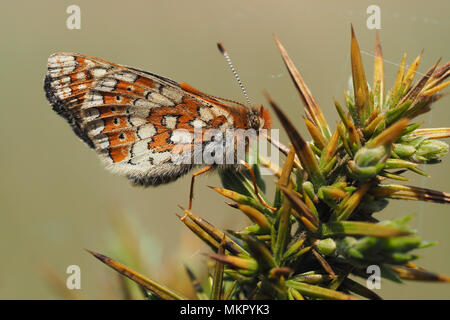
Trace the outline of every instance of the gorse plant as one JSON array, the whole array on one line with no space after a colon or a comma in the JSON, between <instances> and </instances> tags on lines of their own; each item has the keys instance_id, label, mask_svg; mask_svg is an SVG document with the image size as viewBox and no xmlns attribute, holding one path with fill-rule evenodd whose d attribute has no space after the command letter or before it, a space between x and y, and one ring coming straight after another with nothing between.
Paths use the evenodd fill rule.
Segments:
<instances>
[{"instance_id":1,"label":"gorse plant","mask_svg":"<svg viewBox=\"0 0 450 320\"><path fill-rule=\"evenodd\" d=\"M411 261L417 258L413 251L433 244L422 240L406 225L410 217L380 221L374 215L386 207L391 199L400 199L450 203L450 194L432 190L389 182L409 180L401 174L409 171L427 177L422 165L438 162L448 151L448 145L437 139L450 137L450 128L422 129L416 117L430 111L432 103L443 97L440 91L450 83L444 81L450 75L450 62L440 65L438 61L414 83L421 54L407 67L405 54L402 59L392 90L385 90L383 60L378 35L375 50L373 87L367 82L357 41L352 28L351 50L352 87L345 95L345 109L338 101L334 101L340 120L335 131L331 130L322 112L281 43L275 40L305 107L305 122L313 142L306 142L295 128L291 120L267 93L267 99L290 138L290 146L286 147L277 141L272 141L286 156L282 168L260 156L259 164L272 170L277 179L275 195L271 205L277 210L272 210L262 204L254 190L252 181L247 172L229 170L221 172L223 187L211 188L232 201L230 206L243 212L253 223L240 231L223 231L183 207L184 216L179 219L214 251L207 256L215 262L209 277L210 282L200 286L192 270L187 270L199 299L353 299L357 295L371 299L379 299L378 295L366 287L351 279L351 275L368 278L367 268L374 265L380 269L382 277L399 282L403 279L450 282L450 278L433 273L416 266ZM111 258L92 252L94 256L140 285L149 298L184 299L181 295L141 275ZM253 169L262 198L268 202L264 184L259 174L258 164Z\"/></svg>"}]
</instances>

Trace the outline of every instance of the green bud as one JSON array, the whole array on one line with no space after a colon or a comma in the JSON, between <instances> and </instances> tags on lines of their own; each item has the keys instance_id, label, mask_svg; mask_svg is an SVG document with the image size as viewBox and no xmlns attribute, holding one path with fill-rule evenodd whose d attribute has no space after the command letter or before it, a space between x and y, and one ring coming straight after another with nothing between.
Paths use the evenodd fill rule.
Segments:
<instances>
[{"instance_id":1,"label":"green bud","mask_svg":"<svg viewBox=\"0 0 450 320\"><path fill-rule=\"evenodd\" d=\"M318 197L322 200L335 200L342 199L346 196L346 192L342 189L344 188L339 188L331 186L324 186L319 188L318 193Z\"/></svg>"},{"instance_id":2,"label":"green bud","mask_svg":"<svg viewBox=\"0 0 450 320\"><path fill-rule=\"evenodd\" d=\"M448 144L440 140L428 139L425 137L419 137L415 138L403 137L400 143L394 144L393 152L398 155L401 159L408 160L418 163L430 163L438 161L450 150Z\"/></svg>"},{"instance_id":3,"label":"green bud","mask_svg":"<svg viewBox=\"0 0 450 320\"><path fill-rule=\"evenodd\" d=\"M378 147L369 149L364 147L359 150L356 154L355 156L355 160L356 164L360 167L366 167L375 166L375 165L385 161L387 157L387 148L384 146L380 146Z\"/></svg>"},{"instance_id":4,"label":"green bud","mask_svg":"<svg viewBox=\"0 0 450 320\"><path fill-rule=\"evenodd\" d=\"M425 241L421 241L420 237L412 236L378 237L372 236L367 236L359 238L349 236L342 238L335 238L336 247L335 251L339 255L349 260L353 264L357 265L370 263L383 264L383 263L392 264L403 264L415 259L417 257L410 251L429 246L434 244ZM388 220L378 223L381 225L390 226L394 226L398 228L407 228L406 224L410 217L406 217L398 219Z\"/></svg>"},{"instance_id":5,"label":"green bud","mask_svg":"<svg viewBox=\"0 0 450 320\"><path fill-rule=\"evenodd\" d=\"M403 144L394 144L393 147L393 152L397 154L400 158L404 159L408 159L416 152L416 148L414 146Z\"/></svg>"},{"instance_id":6,"label":"green bud","mask_svg":"<svg viewBox=\"0 0 450 320\"><path fill-rule=\"evenodd\" d=\"M434 162L440 160L444 155L448 153L449 149L449 145L443 141L435 140L426 140L421 143L413 157L411 158L417 162Z\"/></svg>"},{"instance_id":7,"label":"green bud","mask_svg":"<svg viewBox=\"0 0 450 320\"><path fill-rule=\"evenodd\" d=\"M336 242L331 238L325 238L327 239L319 240L316 242L316 246L319 252L326 256L328 256L334 254L336 250Z\"/></svg>"},{"instance_id":8,"label":"green bud","mask_svg":"<svg viewBox=\"0 0 450 320\"><path fill-rule=\"evenodd\" d=\"M396 252L390 256L389 262L395 264L403 264L408 262L417 258L417 256L415 255L408 254Z\"/></svg>"},{"instance_id":9,"label":"green bud","mask_svg":"<svg viewBox=\"0 0 450 320\"><path fill-rule=\"evenodd\" d=\"M302 184L303 190L308 196L310 199L314 199L315 195L314 188L313 184L309 181L307 181Z\"/></svg>"},{"instance_id":10,"label":"green bud","mask_svg":"<svg viewBox=\"0 0 450 320\"><path fill-rule=\"evenodd\" d=\"M406 252L420 247L421 243L421 239L418 237L405 236L403 237L396 237L385 239L384 244L384 248L389 251Z\"/></svg>"},{"instance_id":11,"label":"green bud","mask_svg":"<svg viewBox=\"0 0 450 320\"><path fill-rule=\"evenodd\" d=\"M337 205L337 201L342 199L346 197L347 193L342 189L344 188L339 188L331 186L324 186L319 188L318 193L318 197L323 201L330 207L335 209Z\"/></svg>"},{"instance_id":12,"label":"green bud","mask_svg":"<svg viewBox=\"0 0 450 320\"><path fill-rule=\"evenodd\" d=\"M242 235L257 234L264 233L265 230L262 230L262 229L259 225L255 224L248 226L243 229L243 230L238 233Z\"/></svg>"},{"instance_id":13,"label":"green bud","mask_svg":"<svg viewBox=\"0 0 450 320\"><path fill-rule=\"evenodd\" d=\"M349 161L348 165L351 171L357 179L364 181L369 179L377 175L384 167L386 159L390 156L389 147L383 145L378 147L373 148L369 148L363 147L355 154L354 161Z\"/></svg>"}]
</instances>

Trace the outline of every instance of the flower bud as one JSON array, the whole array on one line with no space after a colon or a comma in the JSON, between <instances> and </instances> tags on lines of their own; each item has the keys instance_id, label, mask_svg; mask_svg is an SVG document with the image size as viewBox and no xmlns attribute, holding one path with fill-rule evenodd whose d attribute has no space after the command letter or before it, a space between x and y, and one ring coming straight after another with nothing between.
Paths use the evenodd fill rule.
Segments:
<instances>
[{"instance_id":1,"label":"flower bud","mask_svg":"<svg viewBox=\"0 0 450 320\"><path fill-rule=\"evenodd\" d=\"M316 246L319 252L326 256L332 255L335 252L336 248L336 242L331 238L325 238L327 239L319 240L316 242Z\"/></svg>"},{"instance_id":2,"label":"flower bud","mask_svg":"<svg viewBox=\"0 0 450 320\"><path fill-rule=\"evenodd\" d=\"M348 165L351 171L357 179L362 181L367 180L377 175L384 167L386 159L389 157L389 147L383 145L378 147L372 148L363 147L355 154L354 161L349 161Z\"/></svg>"},{"instance_id":3,"label":"flower bud","mask_svg":"<svg viewBox=\"0 0 450 320\"><path fill-rule=\"evenodd\" d=\"M412 155L416 152L416 148L414 146L403 144L394 144L393 147L393 152L399 156L400 158L409 160Z\"/></svg>"},{"instance_id":4,"label":"flower bud","mask_svg":"<svg viewBox=\"0 0 450 320\"><path fill-rule=\"evenodd\" d=\"M303 191L307 194L310 199L314 199L315 195L314 189L314 185L309 181L305 181L302 185Z\"/></svg>"},{"instance_id":5,"label":"flower bud","mask_svg":"<svg viewBox=\"0 0 450 320\"><path fill-rule=\"evenodd\" d=\"M428 139L422 136L422 137L413 138L403 137L400 143L394 144L393 151L396 154L402 159L412 161L418 163L431 163L439 161L449 150L448 144L440 140Z\"/></svg>"},{"instance_id":6,"label":"flower bud","mask_svg":"<svg viewBox=\"0 0 450 320\"><path fill-rule=\"evenodd\" d=\"M417 162L435 162L440 160L449 150L448 144L442 141L436 140L424 140L420 145L416 152L413 156L412 159Z\"/></svg>"}]
</instances>

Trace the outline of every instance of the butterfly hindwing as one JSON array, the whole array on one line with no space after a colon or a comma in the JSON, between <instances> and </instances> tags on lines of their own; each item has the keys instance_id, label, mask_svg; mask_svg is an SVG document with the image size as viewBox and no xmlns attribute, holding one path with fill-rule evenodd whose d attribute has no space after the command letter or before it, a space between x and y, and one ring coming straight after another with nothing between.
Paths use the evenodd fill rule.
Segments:
<instances>
[{"instance_id":1,"label":"butterfly hindwing","mask_svg":"<svg viewBox=\"0 0 450 320\"><path fill-rule=\"evenodd\" d=\"M185 91L174 81L140 70L119 65L100 59L73 53L58 53L51 56L48 61L48 69L44 87L48 99L55 110L68 121L77 135L100 155L111 170L127 176L138 184L153 185L171 181L188 172L194 166L190 164L174 164L172 160L173 153L180 151L174 146L191 147L195 139L192 134L195 126L203 129L216 128L226 129L233 126L234 117L226 109L198 97Z\"/></svg>"}]
</instances>

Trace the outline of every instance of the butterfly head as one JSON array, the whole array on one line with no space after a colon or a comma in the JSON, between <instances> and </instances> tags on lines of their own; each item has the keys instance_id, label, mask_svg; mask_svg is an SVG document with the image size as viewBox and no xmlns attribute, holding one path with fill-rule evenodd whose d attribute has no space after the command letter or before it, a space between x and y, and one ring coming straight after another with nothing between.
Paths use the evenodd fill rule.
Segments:
<instances>
[{"instance_id":1,"label":"butterfly head","mask_svg":"<svg viewBox=\"0 0 450 320\"><path fill-rule=\"evenodd\" d=\"M272 125L272 121L271 116L267 109L266 109L261 105L257 107L255 107L249 108L247 112L247 125L248 127L257 131L263 129L270 129Z\"/></svg>"}]
</instances>

